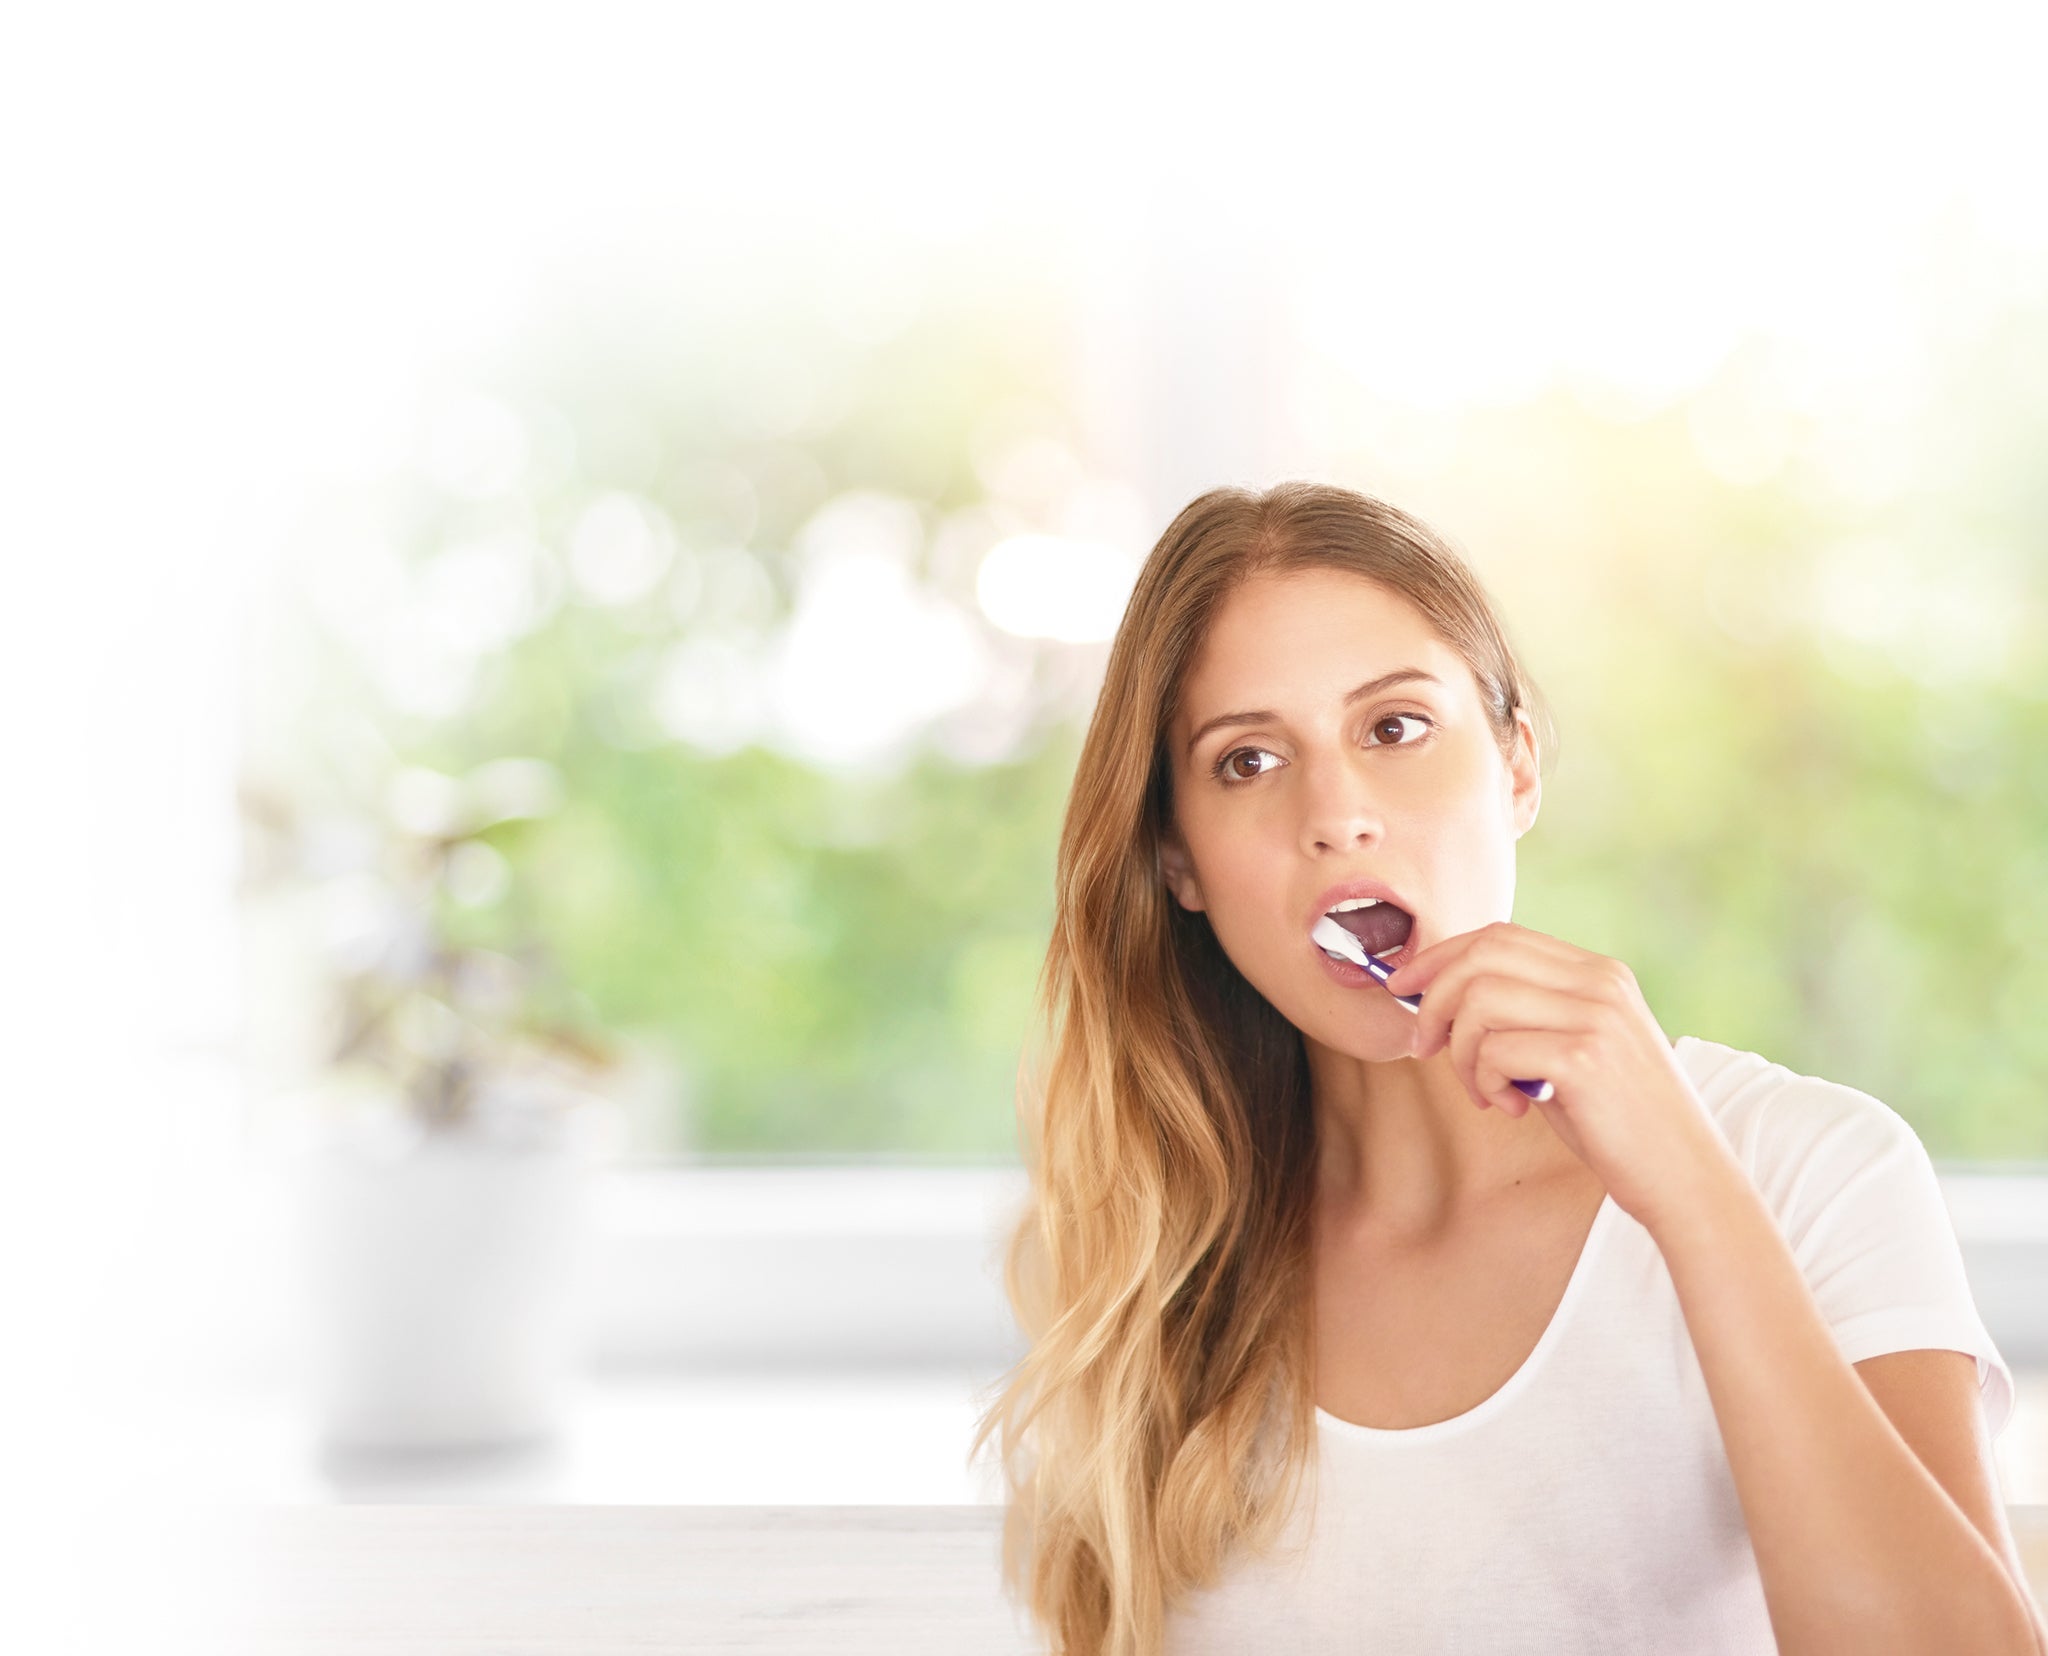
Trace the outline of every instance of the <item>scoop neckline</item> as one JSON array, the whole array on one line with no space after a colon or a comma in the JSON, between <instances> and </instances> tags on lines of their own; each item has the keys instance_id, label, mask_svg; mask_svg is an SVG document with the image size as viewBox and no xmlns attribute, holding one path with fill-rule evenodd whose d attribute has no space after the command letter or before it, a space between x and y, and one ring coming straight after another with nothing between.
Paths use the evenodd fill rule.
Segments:
<instances>
[{"instance_id":1,"label":"scoop neckline","mask_svg":"<svg viewBox=\"0 0 2048 1656\"><path fill-rule=\"evenodd\" d=\"M1372 1427L1342 1419L1315 1405L1317 1425L1341 1437L1381 1443L1417 1443L1458 1434L1476 1427L1502 1410L1529 1385L1558 1341L1583 1290L1601 1245L1612 1224L1612 1215L1619 1210L1611 1194L1604 1192L1561 1297L1543 1331L1523 1362L1493 1393L1464 1412L1439 1421L1403 1428Z\"/></svg>"}]
</instances>

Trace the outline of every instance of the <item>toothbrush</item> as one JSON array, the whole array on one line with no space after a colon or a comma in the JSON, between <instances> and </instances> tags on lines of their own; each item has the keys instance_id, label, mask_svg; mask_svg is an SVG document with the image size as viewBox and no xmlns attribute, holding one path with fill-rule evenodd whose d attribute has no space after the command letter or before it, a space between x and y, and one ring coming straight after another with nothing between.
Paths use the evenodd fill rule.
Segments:
<instances>
[{"instance_id":1,"label":"toothbrush","mask_svg":"<svg viewBox=\"0 0 2048 1656\"><path fill-rule=\"evenodd\" d=\"M1360 966L1384 987L1394 971L1378 958L1368 953L1353 934L1326 915L1318 921L1311 934L1312 940L1327 952L1339 955ZM1517 1080L1512 1081L1513 1086L1536 1102L1546 1102L1554 1096L1554 1089L1548 1080ZM1396 995L1389 989L1390 997L1411 1012L1419 1013L1422 995Z\"/></svg>"}]
</instances>

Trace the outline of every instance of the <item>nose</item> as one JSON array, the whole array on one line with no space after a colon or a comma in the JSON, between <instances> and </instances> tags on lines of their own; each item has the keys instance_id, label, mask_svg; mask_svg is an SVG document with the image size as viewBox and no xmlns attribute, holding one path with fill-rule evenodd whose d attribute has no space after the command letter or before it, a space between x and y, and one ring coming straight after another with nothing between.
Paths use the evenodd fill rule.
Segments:
<instances>
[{"instance_id":1,"label":"nose","mask_svg":"<svg viewBox=\"0 0 2048 1656\"><path fill-rule=\"evenodd\" d=\"M1300 832L1304 849L1311 854L1341 853L1377 843L1385 834L1384 810L1366 773L1365 756L1315 752L1305 754L1295 761L1300 784L1297 793L1302 813Z\"/></svg>"}]
</instances>

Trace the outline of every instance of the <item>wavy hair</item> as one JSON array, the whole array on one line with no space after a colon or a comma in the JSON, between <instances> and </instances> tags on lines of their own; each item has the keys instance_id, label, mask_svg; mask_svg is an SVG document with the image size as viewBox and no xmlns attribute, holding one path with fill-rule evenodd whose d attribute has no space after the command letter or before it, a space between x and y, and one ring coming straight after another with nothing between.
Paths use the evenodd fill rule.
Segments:
<instances>
[{"instance_id":1,"label":"wavy hair","mask_svg":"<svg viewBox=\"0 0 2048 1656\"><path fill-rule=\"evenodd\" d=\"M1219 488L1192 500L1166 529L1142 566L1115 638L1071 787L1056 854L1054 926L1037 985L1031 1044L1019 1069L1018 1122L1031 1193L1003 1252L1004 1287L1029 1346L980 1420L969 1459L996 1435L1007 1489L1002 1579L1049 1637L1051 1656L1156 1656L1170 1607L1187 1591L1215 1582L1233 1548L1271 1551L1297 1501L1314 1499L1315 1434L1309 1249L1316 1139L1303 1037L1230 963L1203 913L1181 909L1164 883L1158 848L1173 819L1173 770L1166 735L1209 624L1230 592L1255 575L1319 567L1352 571L1409 600L1469 665L1503 755L1513 752L1516 709L1528 707L1545 758L1553 745L1548 707L1520 667L1486 593L1449 542L1398 508L1345 488L1291 481L1265 491Z\"/></svg>"}]
</instances>

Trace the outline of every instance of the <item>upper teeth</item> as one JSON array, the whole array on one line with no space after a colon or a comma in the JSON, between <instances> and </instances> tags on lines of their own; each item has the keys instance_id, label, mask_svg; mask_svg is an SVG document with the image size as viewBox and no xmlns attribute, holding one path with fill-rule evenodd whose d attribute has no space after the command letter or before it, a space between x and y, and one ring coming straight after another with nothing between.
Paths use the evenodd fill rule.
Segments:
<instances>
[{"instance_id":1,"label":"upper teeth","mask_svg":"<svg viewBox=\"0 0 2048 1656\"><path fill-rule=\"evenodd\" d=\"M1361 897L1342 901L1326 912L1334 913L1345 912L1376 905L1383 900L1367 897Z\"/></svg>"}]
</instances>

